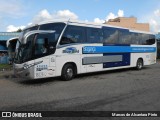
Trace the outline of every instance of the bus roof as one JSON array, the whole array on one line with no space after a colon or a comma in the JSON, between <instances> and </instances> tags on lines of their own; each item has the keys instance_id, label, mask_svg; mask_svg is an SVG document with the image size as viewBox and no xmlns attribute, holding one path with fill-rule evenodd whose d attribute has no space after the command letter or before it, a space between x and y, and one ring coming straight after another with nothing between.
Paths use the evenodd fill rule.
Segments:
<instances>
[{"instance_id":1,"label":"bus roof","mask_svg":"<svg viewBox=\"0 0 160 120\"><path fill-rule=\"evenodd\" d=\"M80 26L83 26L96 27L100 28L104 26L105 27L109 27L123 29L129 30L131 32L141 33L148 34L153 34L153 35L156 33L151 32L136 30L123 27L116 26L105 24L97 23L93 22L89 22L74 20L72 20L68 19L70 20L64 19L57 19L53 20L40 22L36 24L32 24L26 27L24 30L28 28L36 26L45 24L49 23L53 23L60 22L68 24L72 24Z\"/></svg>"}]
</instances>

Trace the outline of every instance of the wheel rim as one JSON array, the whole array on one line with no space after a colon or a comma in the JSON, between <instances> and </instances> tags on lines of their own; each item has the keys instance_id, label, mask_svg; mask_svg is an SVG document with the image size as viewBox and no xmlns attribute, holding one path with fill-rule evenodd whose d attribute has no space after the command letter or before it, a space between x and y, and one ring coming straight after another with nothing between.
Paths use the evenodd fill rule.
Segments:
<instances>
[{"instance_id":1,"label":"wheel rim","mask_svg":"<svg viewBox=\"0 0 160 120\"><path fill-rule=\"evenodd\" d=\"M73 74L73 69L72 68L68 68L66 72L67 72L67 74L68 78L72 78Z\"/></svg>"},{"instance_id":2,"label":"wheel rim","mask_svg":"<svg viewBox=\"0 0 160 120\"><path fill-rule=\"evenodd\" d=\"M142 63L140 62L138 62L138 68L141 69L142 67Z\"/></svg>"}]
</instances>

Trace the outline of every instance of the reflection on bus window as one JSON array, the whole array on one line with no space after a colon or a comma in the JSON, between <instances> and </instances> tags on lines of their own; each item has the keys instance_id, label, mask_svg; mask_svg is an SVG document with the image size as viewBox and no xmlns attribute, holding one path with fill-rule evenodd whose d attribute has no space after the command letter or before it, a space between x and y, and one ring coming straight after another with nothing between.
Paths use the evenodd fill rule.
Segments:
<instances>
[{"instance_id":1,"label":"reflection on bus window","mask_svg":"<svg viewBox=\"0 0 160 120\"><path fill-rule=\"evenodd\" d=\"M37 39L35 45L35 55L40 55L46 53L47 53L47 48L46 48L44 39Z\"/></svg>"}]
</instances>

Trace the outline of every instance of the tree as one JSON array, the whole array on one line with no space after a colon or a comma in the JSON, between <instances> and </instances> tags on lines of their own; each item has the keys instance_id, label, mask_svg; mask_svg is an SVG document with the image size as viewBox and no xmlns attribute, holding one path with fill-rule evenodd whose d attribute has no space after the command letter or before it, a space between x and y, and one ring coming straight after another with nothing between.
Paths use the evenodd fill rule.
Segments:
<instances>
[{"instance_id":1,"label":"tree","mask_svg":"<svg viewBox=\"0 0 160 120\"><path fill-rule=\"evenodd\" d=\"M22 29L20 28L15 32L22 32Z\"/></svg>"}]
</instances>

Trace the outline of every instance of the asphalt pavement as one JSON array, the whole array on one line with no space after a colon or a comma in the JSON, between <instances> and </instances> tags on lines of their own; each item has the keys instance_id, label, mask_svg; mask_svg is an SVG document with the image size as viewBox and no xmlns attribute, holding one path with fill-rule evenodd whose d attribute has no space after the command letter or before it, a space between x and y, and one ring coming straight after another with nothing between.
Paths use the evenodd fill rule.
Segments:
<instances>
[{"instance_id":1,"label":"asphalt pavement","mask_svg":"<svg viewBox=\"0 0 160 120\"><path fill-rule=\"evenodd\" d=\"M157 62L157 64L149 66L144 67L142 70L138 71L131 68L129 69L116 70L94 73L78 75L77 77L70 81L63 81L59 78L42 79L36 80L29 80L25 79L13 78L12 72L1 72L0 79L0 110L3 111L160 111L160 62Z\"/></svg>"}]
</instances>

